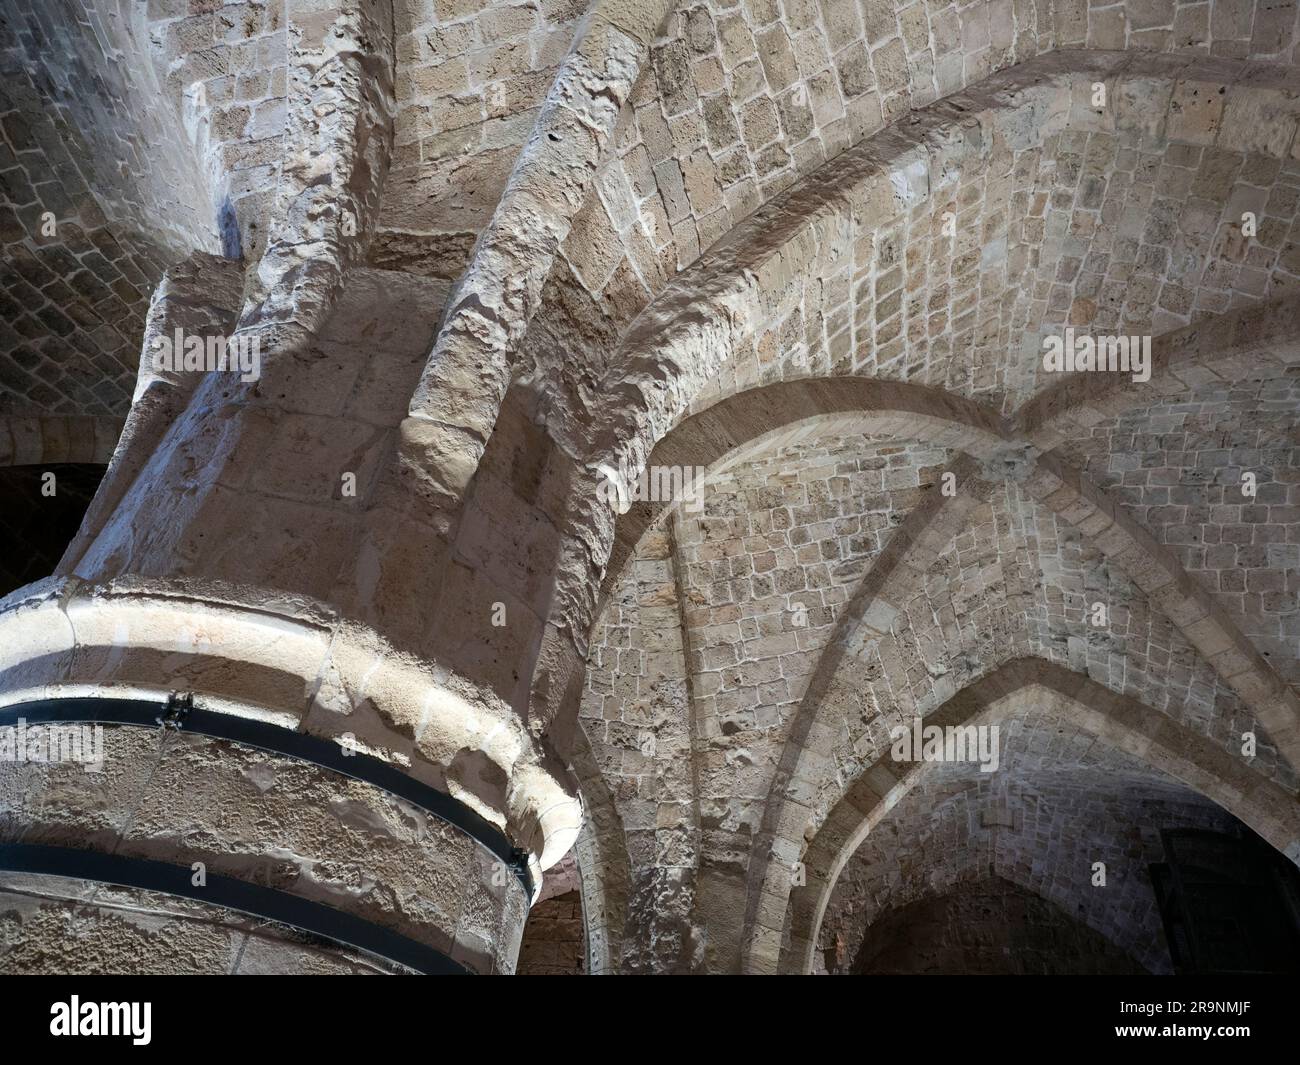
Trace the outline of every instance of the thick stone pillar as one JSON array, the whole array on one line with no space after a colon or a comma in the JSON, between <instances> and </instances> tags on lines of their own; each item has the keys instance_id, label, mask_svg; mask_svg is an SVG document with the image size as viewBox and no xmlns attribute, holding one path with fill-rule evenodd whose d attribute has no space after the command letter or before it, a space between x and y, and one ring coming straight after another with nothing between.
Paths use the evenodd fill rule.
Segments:
<instances>
[{"instance_id":1,"label":"thick stone pillar","mask_svg":"<svg viewBox=\"0 0 1300 1065\"><path fill-rule=\"evenodd\" d=\"M4 809L0 826L1 970L11 973L160 972L172 973L420 971L512 972L529 904L525 881L483 842L461 828L381 788L305 761L179 729L108 726L102 728L102 766L34 761L6 764L0 778ZM28 722L23 730L30 740L42 726Z\"/></svg>"},{"instance_id":2,"label":"thick stone pillar","mask_svg":"<svg viewBox=\"0 0 1300 1065\"><path fill-rule=\"evenodd\" d=\"M445 283L356 268L317 334L280 345L265 329L258 375L219 370L141 387L140 396L167 393L123 439L99 499L57 575L0 600L0 727L0 745L20 715L46 713L74 722L104 721L102 768L66 762L0 760L0 965L0 971L327 971L435 969L453 964L475 972L512 972L524 920L542 871L570 849L582 816L570 775L526 724L527 705L511 697L527 679L535 632L511 602L510 624L494 630L494 582L479 559L458 557L403 484L395 457L398 429L433 338ZM198 261L171 279L153 309L147 337L217 329L213 293L233 290ZM509 513L483 492L477 501L488 513Z\"/></svg>"}]
</instances>

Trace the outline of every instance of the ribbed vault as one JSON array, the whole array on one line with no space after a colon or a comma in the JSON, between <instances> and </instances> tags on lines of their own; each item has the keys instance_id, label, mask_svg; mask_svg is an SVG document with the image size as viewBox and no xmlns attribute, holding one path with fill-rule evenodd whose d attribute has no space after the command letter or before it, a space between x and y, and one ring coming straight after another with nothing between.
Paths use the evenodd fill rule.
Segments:
<instances>
[{"instance_id":1,"label":"ribbed vault","mask_svg":"<svg viewBox=\"0 0 1300 1065\"><path fill-rule=\"evenodd\" d=\"M111 463L55 578L5 601L0 697L30 685L163 685L161 665L205 697L317 737L360 736L371 753L468 806L509 836L535 874L575 851L589 972L797 972L850 966L872 922L988 878L1077 916L1080 926L1144 968L1166 970L1148 886L1132 874L1110 896L1085 892L1078 865L1096 851L1122 865L1154 844L1130 825L1142 810L1171 827L1243 825L1300 864L1300 80L1295 6L1264 3L778 0L9 0L0 16L0 464ZM483 969L510 968L525 905L448 844L444 881L485 896L418 919ZM1005 768L897 763L890 729L915 720L1002 728ZM141 356L175 329L257 342L264 362L252 381L157 368ZM1149 373L1058 373L1043 364L1044 342L1067 333L1150 338ZM667 471L699 494L626 500L628 482ZM171 632L186 609L223 637Z\"/></svg>"}]
</instances>

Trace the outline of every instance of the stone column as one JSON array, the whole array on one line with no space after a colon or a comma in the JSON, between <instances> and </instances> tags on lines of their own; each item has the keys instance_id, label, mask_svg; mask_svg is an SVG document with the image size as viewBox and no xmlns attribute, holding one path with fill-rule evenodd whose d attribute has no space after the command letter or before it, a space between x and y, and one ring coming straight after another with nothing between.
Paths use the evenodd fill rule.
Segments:
<instances>
[{"instance_id":1,"label":"stone column","mask_svg":"<svg viewBox=\"0 0 1300 1065\"><path fill-rule=\"evenodd\" d=\"M157 708L177 696L195 711L173 710L167 723L107 724L98 772L73 762L0 761L0 869L0 969L4 971L395 971L453 963L474 972L512 972L527 908L542 871L570 849L582 815L569 775L527 724L527 704L511 697L529 673L530 626L514 616L493 642L497 578L481 575L489 564L455 555L404 486L396 456L397 433L432 339L446 291L442 282L355 267L316 334L281 344L262 327L258 373L222 370L143 381L140 396L164 395L122 440L99 500L57 574L0 602L0 723L84 697L69 720L83 720L115 698ZM218 261L196 260L170 278L153 309L146 337L215 331ZM341 930L359 928L395 949L356 949ZM483 488L476 499L486 514L510 513Z\"/></svg>"}]
</instances>

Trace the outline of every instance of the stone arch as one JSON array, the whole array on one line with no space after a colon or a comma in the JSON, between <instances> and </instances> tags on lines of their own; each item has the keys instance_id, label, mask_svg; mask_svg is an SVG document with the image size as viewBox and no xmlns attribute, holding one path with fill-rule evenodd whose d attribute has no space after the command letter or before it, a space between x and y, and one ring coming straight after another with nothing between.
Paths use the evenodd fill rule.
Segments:
<instances>
[{"instance_id":1,"label":"stone arch","mask_svg":"<svg viewBox=\"0 0 1300 1065\"><path fill-rule=\"evenodd\" d=\"M599 394L613 398L587 433L563 446L584 457L566 521L554 625L572 651L542 645L542 681L534 688L541 718L552 720L577 674L581 637L595 604L589 589L608 560L612 542L598 503L599 467L640 469L670 429L683 419L750 386L774 380L842 373L882 372L888 354L890 378L900 375L953 391L942 372L937 382L906 368L907 341L896 333L883 348L880 336L868 331L860 344L852 323L870 306L854 304L858 274L848 270L848 247L873 243L881 228L859 226L859 215L906 215L961 147L951 127L962 122L973 137L997 138L982 125L1013 113L1026 129L998 134L1019 144L1040 144L1045 129L1076 121L1091 129L1099 121L1078 92L1079 74L1115 82L1116 111L1101 126L1145 130L1155 121L1162 145L1181 135L1196 145L1240 145L1216 125L1208 136L1178 126L1187 95L1225 70L1200 59L1152 57L1139 64L1129 55L1072 54L1037 69L1026 63L961 100L949 100L836 158L817 187L795 187L735 228L724 242L669 284L628 330ZM1254 312L1247 308L1226 325L1185 329L1165 343L1169 359L1212 334L1202 353L1212 353L1228 338L1235 358L1249 347L1250 357L1285 361L1295 356L1266 350L1284 334L1291 310ZM1235 64L1223 93L1236 113L1265 112L1294 75L1280 68L1266 68L1266 90L1250 85L1244 64ZM801 287L814 286L819 303L817 357L790 358L806 346L799 329L786 338L788 303ZM1155 120L1123 88L1141 83L1163 84L1166 118ZM1266 703L1277 695L1275 682L1252 661ZM1156 387L1180 387L1184 380L1164 374ZM1214 652L1243 645L1235 635ZM1280 142L1251 150L1280 152Z\"/></svg>"},{"instance_id":2,"label":"stone arch","mask_svg":"<svg viewBox=\"0 0 1300 1065\"><path fill-rule=\"evenodd\" d=\"M817 940L822 951L834 944L840 972L856 955L872 924L892 910L991 874L1058 906L1156 972L1172 969L1147 865L1165 859L1159 833L1166 829L1199 827L1231 832L1237 823L1226 811L1139 763L1133 756L1096 742L1091 733L1049 708L1026 702L1009 709L998 719L997 771L986 773L974 762L929 763L920 768L915 787L868 833L845 865L832 892ZM1091 881L1094 861L1105 862L1107 891L1098 891ZM1036 842L1048 838L1055 843L1049 854L1036 853Z\"/></svg>"},{"instance_id":3,"label":"stone arch","mask_svg":"<svg viewBox=\"0 0 1300 1065\"><path fill-rule=\"evenodd\" d=\"M1246 375L1284 370L1300 362L1300 299L1288 296L1262 305L1240 308L1155 337L1152 342L1152 370L1149 392L1156 399L1185 395L1203 384L1237 380ZM1025 403L1015 415L1017 430L1040 449L1052 450L1066 440L1086 436L1091 426L1142 407L1145 396L1121 374L1069 374Z\"/></svg>"},{"instance_id":4,"label":"stone arch","mask_svg":"<svg viewBox=\"0 0 1300 1065\"><path fill-rule=\"evenodd\" d=\"M1158 543L1172 551L1189 574L1216 593L1215 598L1260 653L1293 688L1300 685L1300 659L1289 636L1300 616L1300 598L1286 592L1300 566L1300 549L1292 545L1267 545L1265 524L1286 528L1300 518L1291 489L1300 477L1300 452L1295 451L1296 411L1300 409L1300 376L1284 367L1254 363L1203 381L1148 407L1101 420L1056 448L1098 487L1107 490ZM1164 444L1176 444L1182 460L1177 484L1158 488L1148 482L1168 477L1148 472L1171 465ZM1230 452L1220 446L1225 439L1234 442Z\"/></svg>"},{"instance_id":5,"label":"stone arch","mask_svg":"<svg viewBox=\"0 0 1300 1065\"><path fill-rule=\"evenodd\" d=\"M958 344L1003 353L983 378L927 338L924 315L897 318L902 286L887 282L899 271L904 250L890 231L911 216L921 219L906 238L922 257L979 269L982 259L980 226L965 222L958 236L940 241L940 209L955 199L960 162L969 155L986 167L1070 133L1114 139L1121 132L1157 152L1182 144L1195 156L1249 151L1280 160L1295 130L1283 119L1275 142L1255 144L1215 113L1205 131L1188 124L1201 99L1221 87L1233 115L1273 115L1297 81L1287 68L1271 66L1257 89L1246 65L1175 57L1136 58L1129 54L1070 52L1032 60L928 108L855 146L733 228L724 239L670 282L624 330L593 395L618 394L623 410L597 415L588 445L601 462L643 456L678 419L737 390L784 377L833 372L902 377L964 393L1000 391L1008 404L1031 393L1033 377L1008 366L1005 353L1017 347L999 333L995 343L975 336L973 313L962 316ZM1110 304L1080 297L1066 310L1024 295L1026 322L1001 329L1026 349L1037 347L1036 328L1121 321ZM1134 285L1129 320L1154 319L1156 334L1227 307L1210 302L1169 312L1156 308L1157 291ZM1174 240L1185 267L1234 254L1227 214L1217 221L1219 242ZM1028 254L1049 247L1047 266L1062 255L1059 232L1032 229L1016 238ZM1082 89L1096 80L1112 86L1113 106L1099 117ZM1295 283L1291 258L1278 265L1278 285ZM1267 238L1276 248L1292 219L1272 224ZM1083 256L1091 243L1073 237L1072 254ZM1259 299L1243 290L1232 297L1248 304ZM1011 283L1006 298L1023 299ZM998 195L1011 192L1001 175Z\"/></svg>"},{"instance_id":6,"label":"stone arch","mask_svg":"<svg viewBox=\"0 0 1300 1065\"><path fill-rule=\"evenodd\" d=\"M974 402L921 385L856 377L838 379L808 378L769 384L734 394L684 420L661 439L649 455L647 466L702 467L710 471L744 461L746 456L814 435L857 432L900 438L910 437L977 455L989 455L1008 443L1006 427L994 412ZM661 500L637 501L619 518L601 592L606 595L644 533L655 524L669 504Z\"/></svg>"},{"instance_id":7,"label":"stone arch","mask_svg":"<svg viewBox=\"0 0 1300 1065\"><path fill-rule=\"evenodd\" d=\"M587 954L587 971L591 976L617 973L622 953L623 934L630 884L630 865L621 817L607 784L595 760L583 729L580 725L575 731L571 761L583 801L584 822L575 845L581 892Z\"/></svg>"},{"instance_id":8,"label":"stone arch","mask_svg":"<svg viewBox=\"0 0 1300 1065\"><path fill-rule=\"evenodd\" d=\"M926 720L936 724L954 724L993 717L1012 700L1050 699L1103 741L1135 755L1222 806L1293 861L1300 864L1300 821L1293 795L1163 715L1065 668L1036 659L1020 659L1001 667L958 693ZM757 925L753 931L747 969L753 972L807 972L820 919L841 867L874 823L914 783L915 773L897 774L883 758L856 779L802 855L808 884L792 891L787 877L769 877ZM789 945L782 945L782 931L788 922ZM774 927L773 916L779 915L780 927Z\"/></svg>"},{"instance_id":9,"label":"stone arch","mask_svg":"<svg viewBox=\"0 0 1300 1065\"><path fill-rule=\"evenodd\" d=\"M874 611L863 631L870 632L872 622L887 632L891 617L878 593L892 578L900 595L924 582L924 574L982 496L978 486L996 472L996 459L1006 455L993 447L998 438L990 428L981 445L993 455L983 470L968 458L952 465L965 487L957 499L934 499L905 522L877 572L871 575L845 625L854 628L868 610ZM652 461L670 463L714 460L744 450L746 436L752 434L749 445L781 435L782 429L765 434L760 430L802 413L800 384L787 382L741 394L681 423L680 429L699 426L680 446L671 432L652 455ZM1163 587L1151 579L1153 568L1172 575L1178 568L1130 522L1119 507L1080 485L1063 492L1065 468L1057 454L1046 457L1040 472L1026 479L1030 497L1050 500L1047 507L1089 536L1105 531L1107 521L1118 527L1115 544L1108 541L1105 553L1146 592ZM1223 655L1233 627L1209 607L1193 605L1208 602L1208 596L1192 582L1177 578L1170 592L1157 600L1207 661L1220 656L1214 666L1222 679L1231 682L1239 655ZM916 414L938 408L923 406L922 399L952 403L953 397L935 396L913 385L891 403L911 412L893 423L870 420L869 424L906 437L927 422ZM628 523L617 530L610 580L631 554L642 531L654 522L655 505L637 505L619 521ZM1233 685L1265 723L1280 748L1292 750L1285 718L1267 712L1272 699L1285 697L1271 689L1265 698L1252 697L1248 686ZM801 717L783 759L796 761L812 721ZM891 394L891 386L862 380L866 406ZM846 631L826 650L829 669L853 635ZM976 421L969 406L954 432L967 432L959 425ZM743 401L757 398L757 405L747 421ZM1101 525L1093 521L1102 507L1107 512ZM844 378L835 382L846 387L860 379ZM813 415L804 428L811 432L818 424ZM798 825L791 841L802 838L803 825ZM990 414L985 426L997 426L997 419ZM1266 669L1256 674L1264 682L1268 676ZM768 820L780 823L783 815L777 814ZM837 415L825 416L838 425Z\"/></svg>"},{"instance_id":10,"label":"stone arch","mask_svg":"<svg viewBox=\"0 0 1300 1065\"><path fill-rule=\"evenodd\" d=\"M995 448L998 437L989 428L984 440L992 454L983 467L967 456L952 463L964 490L953 500L936 495L914 513L895 532L896 540L878 563L880 569L867 578L868 587L876 591L890 580L891 569L900 593L924 583L927 571L991 486L988 477L998 481L1007 470L997 469L998 461L1007 459L1009 449ZM734 460L734 455L749 453L782 437L785 431L768 429L786 417L793 419L808 412L795 397L812 382L784 383L733 398L734 410L719 421L690 418L682 425L697 424L702 426L693 445L713 451L692 452L669 445L674 433L665 438L666 447L655 455L655 461L674 462L692 461L695 455L705 455L720 466ZM940 409L953 399L914 388L888 404L911 410L891 424L891 414L868 410L862 424L901 438L912 434L924 420L916 418L919 411ZM809 434L826 425L851 426L853 414L810 415L801 427ZM873 399L880 405L891 390L878 382L862 381L864 405L871 408ZM877 595L862 593L854 613L856 626L862 613L876 605ZM759 395L764 397L747 422L741 400ZM954 418L952 425L933 427L940 433L966 433L961 418ZM850 639L849 633L833 641L827 652L828 660L843 650L843 642ZM890 617L872 614L864 631L874 623L888 630ZM629 558L639 535L620 536ZM1085 511L1071 513L1070 522L1086 521ZM639 518L630 512L623 518L644 521L643 529L654 519ZM788 749L797 760L799 743L793 741ZM1059 501L1051 508L1063 512L1070 509ZM1135 563L1132 557L1121 568L1127 572ZM800 824L793 839L801 839L803 828ZM972 420L969 407L965 407L967 423ZM926 408L921 399L937 402ZM855 380L843 378L838 384ZM996 419L986 424L997 425Z\"/></svg>"},{"instance_id":11,"label":"stone arch","mask_svg":"<svg viewBox=\"0 0 1300 1065\"><path fill-rule=\"evenodd\" d=\"M1006 426L1000 416L968 400L919 385L862 378L788 380L732 396L684 423L679 433L663 439L652 461L669 465L719 464L745 454L741 447L767 448L826 429L918 437L939 446L964 448L997 461L1004 460ZM559 559L550 613L535 662L532 687L532 713L542 721L569 728L577 706L590 629L598 616L598 608L636 543L664 508L658 504L635 504L618 521L609 504L609 474L566 464L555 477L558 493L561 476L567 501L558 544Z\"/></svg>"},{"instance_id":12,"label":"stone arch","mask_svg":"<svg viewBox=\"0 0 1300 1065\"><path fill-rule=\"evenodd\" d=\"M1082 564L1044 570L1044 562L1065 556L1063 542L1044 552L1012 528L1019 512L1052 542L1071 526L1034 505L1013 481L996 484L967 476L958 496L930 498L908 516L842 613L793 718L753 847L748 906L751 921L765 903L764 884L775 874L763 864L796 862L806 837L841 793L840 781L853 777L882 742L887 720L932 709L979 676L975 661L995 666L1025 655L1041 656L1105 678L1109 654L1121 654L1129 664L1124 677L1110 681L1168 714L1190 702L1197 708L1186 720L1221 744L1229 743L1232 718L1244 705L1165 614L1145 601L1120 566L1110 567L1089 547ZM1091 572L1102 578L1102 599L1126 605L1121 637L1107 633L1100 655L1086 654L1077 606L1073 622L1061 603L1053 609L1046 587L1080 587ZM979 613L952 593L967 586L984 590L990 583L1007 590L1004 596L978 595ZM1183 689L1164 680L1168 656L1197 678ZM1082 645L1067 655L1064 638ZM1038 554L1022 558L1020 542Z\"/></svg>"},{"instance_id":13,"label":"stone arch","mask_svg":"<svg viewBox=\"0 0 1300 1065\"><path fill-rule=\"evenodd\" d=\"M919 429L928 441L964 449L984 459L986 477L1023 480L1027 492L1091 538L1153 598L1223 677L1252 707L1294 764L1300 756L1300 701L1203 587L1187 575L1175 557L1134 522L1118 504L1054 451L1040 456L1026 440L1016 437L997 414L964 398L912 384L847 377L778 383L732 396L688 418L656 444L647 464L716 465L724 455L760 438L769 444L783 433L815 430L818 415L867 412L870 428L912 438ZM596 617L600 599L592 573L603 571L599 595L605 596L637 542L664 506L638 502L615 524L598 485L589 481L586 490L574 489L560 550L567 554L559 570L560 587L556 602L564 614L553 616L543 637L533 692L535 701L549 702L552 718L577 697L575 685L587 648L581 636ZM932 556L942 545L929 545Z\"/></svg>"},{"instance_id":14,"label":"stone arch","mask_svg":"<svg viewBox=\"0 0 1300 1065\"><path fill-rule=\"evenodd\" d=\"M838 974L893 975L960 971L964 974L1069 975L1148 975L1169 970L1145 966L1119 943L1042 892L1025 885L1026 877L1010 871L1001 874L984 871L879 912L866 929L855 952L841 949L842 937L837 937L831 950L821 949L836 958ZM945 950L937 924L958 923L961 928L980 918L989 922L971 944Z\"/></svg>"},{"instance_id":15,"label":"stone arch","mask_svg":"<svg viewBox=\"0 0 1300 1065\"><path fill-rule=\"evenodd\" d=\"M827 726L819 722L819 711L845 656L866 638L883 636L889 630L898 609L893 605L907 586L915 586L974 511L989 495L993 486L972 476L972 463L967 459L954 464L954 470L969 488L951 499L935 495L911 512L895 532L883 553L858 587L821 656L784 743L752 859L766 862L769 848L774 859L797 860L796 846L804 830L798 815L806 811L793 803L786 789L794 788L811 750L824 753L830 746ZM770 874L766 869L761 880L751 883L746 922L756 921Z\"/></svg>"},{"instance_id":16,"label":"stone arch","mask_svg":"<svg viewBox=\"0 0 1300 1065\"><path fill-rule=\"evenodd\" d=\"M856 11L793 5L773 24L767 6L732 11L708 2L678 12L670 21L623 119L625 127L575 220L574 236L561 247L561 267L552 274L531 346L545 358L573 347L566 330L601 322L601 345L615 343L628 323L659 295L668 281L754 212L851 145L946 97L1024 64L1094 51L1127 50L1122 54L1171 52L1286 61L1295 32L1293 14L1261 13L1253 36L1250 15L1234 26L1204 24L1205 16L1169 6L1159 11L1120 4L1103 12L1060 3L1051 14L1022 3L973 4L959 12L933 4L878 4L860 20Z\"/></svg>"}]
</instances>

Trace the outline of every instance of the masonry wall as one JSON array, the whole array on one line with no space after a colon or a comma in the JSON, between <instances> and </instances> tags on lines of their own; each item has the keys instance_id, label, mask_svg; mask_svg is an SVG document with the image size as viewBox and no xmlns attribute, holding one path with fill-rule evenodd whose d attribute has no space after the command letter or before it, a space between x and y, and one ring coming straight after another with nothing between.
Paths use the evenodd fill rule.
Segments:
<instances>
[{"instance_id":1,"label":"masonry wall","mask_svg":"<svg viewBox=\"0 0 1300 1065\"><path fill-rule=\"evenodd\" d=\"M1300 690L1300 661L1295 652L1300 633L1300 448L1293 419L1300 406L1300 382L1294 374L1255 373L1233 381L1206 382L1185 395L1157 402L1148 410L1097 424L1086 438L1071 442L1067 450L1105 487L1210 590L1292 686ZM1288 186L1291 196L1300 195L1295 186Z\"/></svg>"},{"instance_id":2,"label":"masonry wall","mask_svg":"<svg viewBox=\"0 0 1300 1065\"><path fill-rule=\"evenodd\" d=\"M945 453L922 445L874 445L864 455L860 441L836 440L786 450L727 472L704 485L701 506L683 508L647 538L612 596L597 628L581 711L584 728L622 816L629 855L644 884L645 906L638 915L635 890L627 942L654 941L653 956L672 955L672 964L728 968L738 947L749 856L784 738L826 641L857 580L888 540L898 514L910 508L933 481ZM672 939L642 929L671 921ZM698 928L712 922L715 936L706 943ZM697 767L691 776L682 758L689 749Z\"/></svg>"},{"instance_id":3,"label":"masonry wall","mask_svg":"<svg viewBox=\"0 0 1300 1065\"><path fill-rule=\"evenodd\" d=\"M586 960L581 899L577 891L571 891L540 901L531 910L525 927L516 971L516 975L586 975Z\"/></svg>"}]
</instances>

